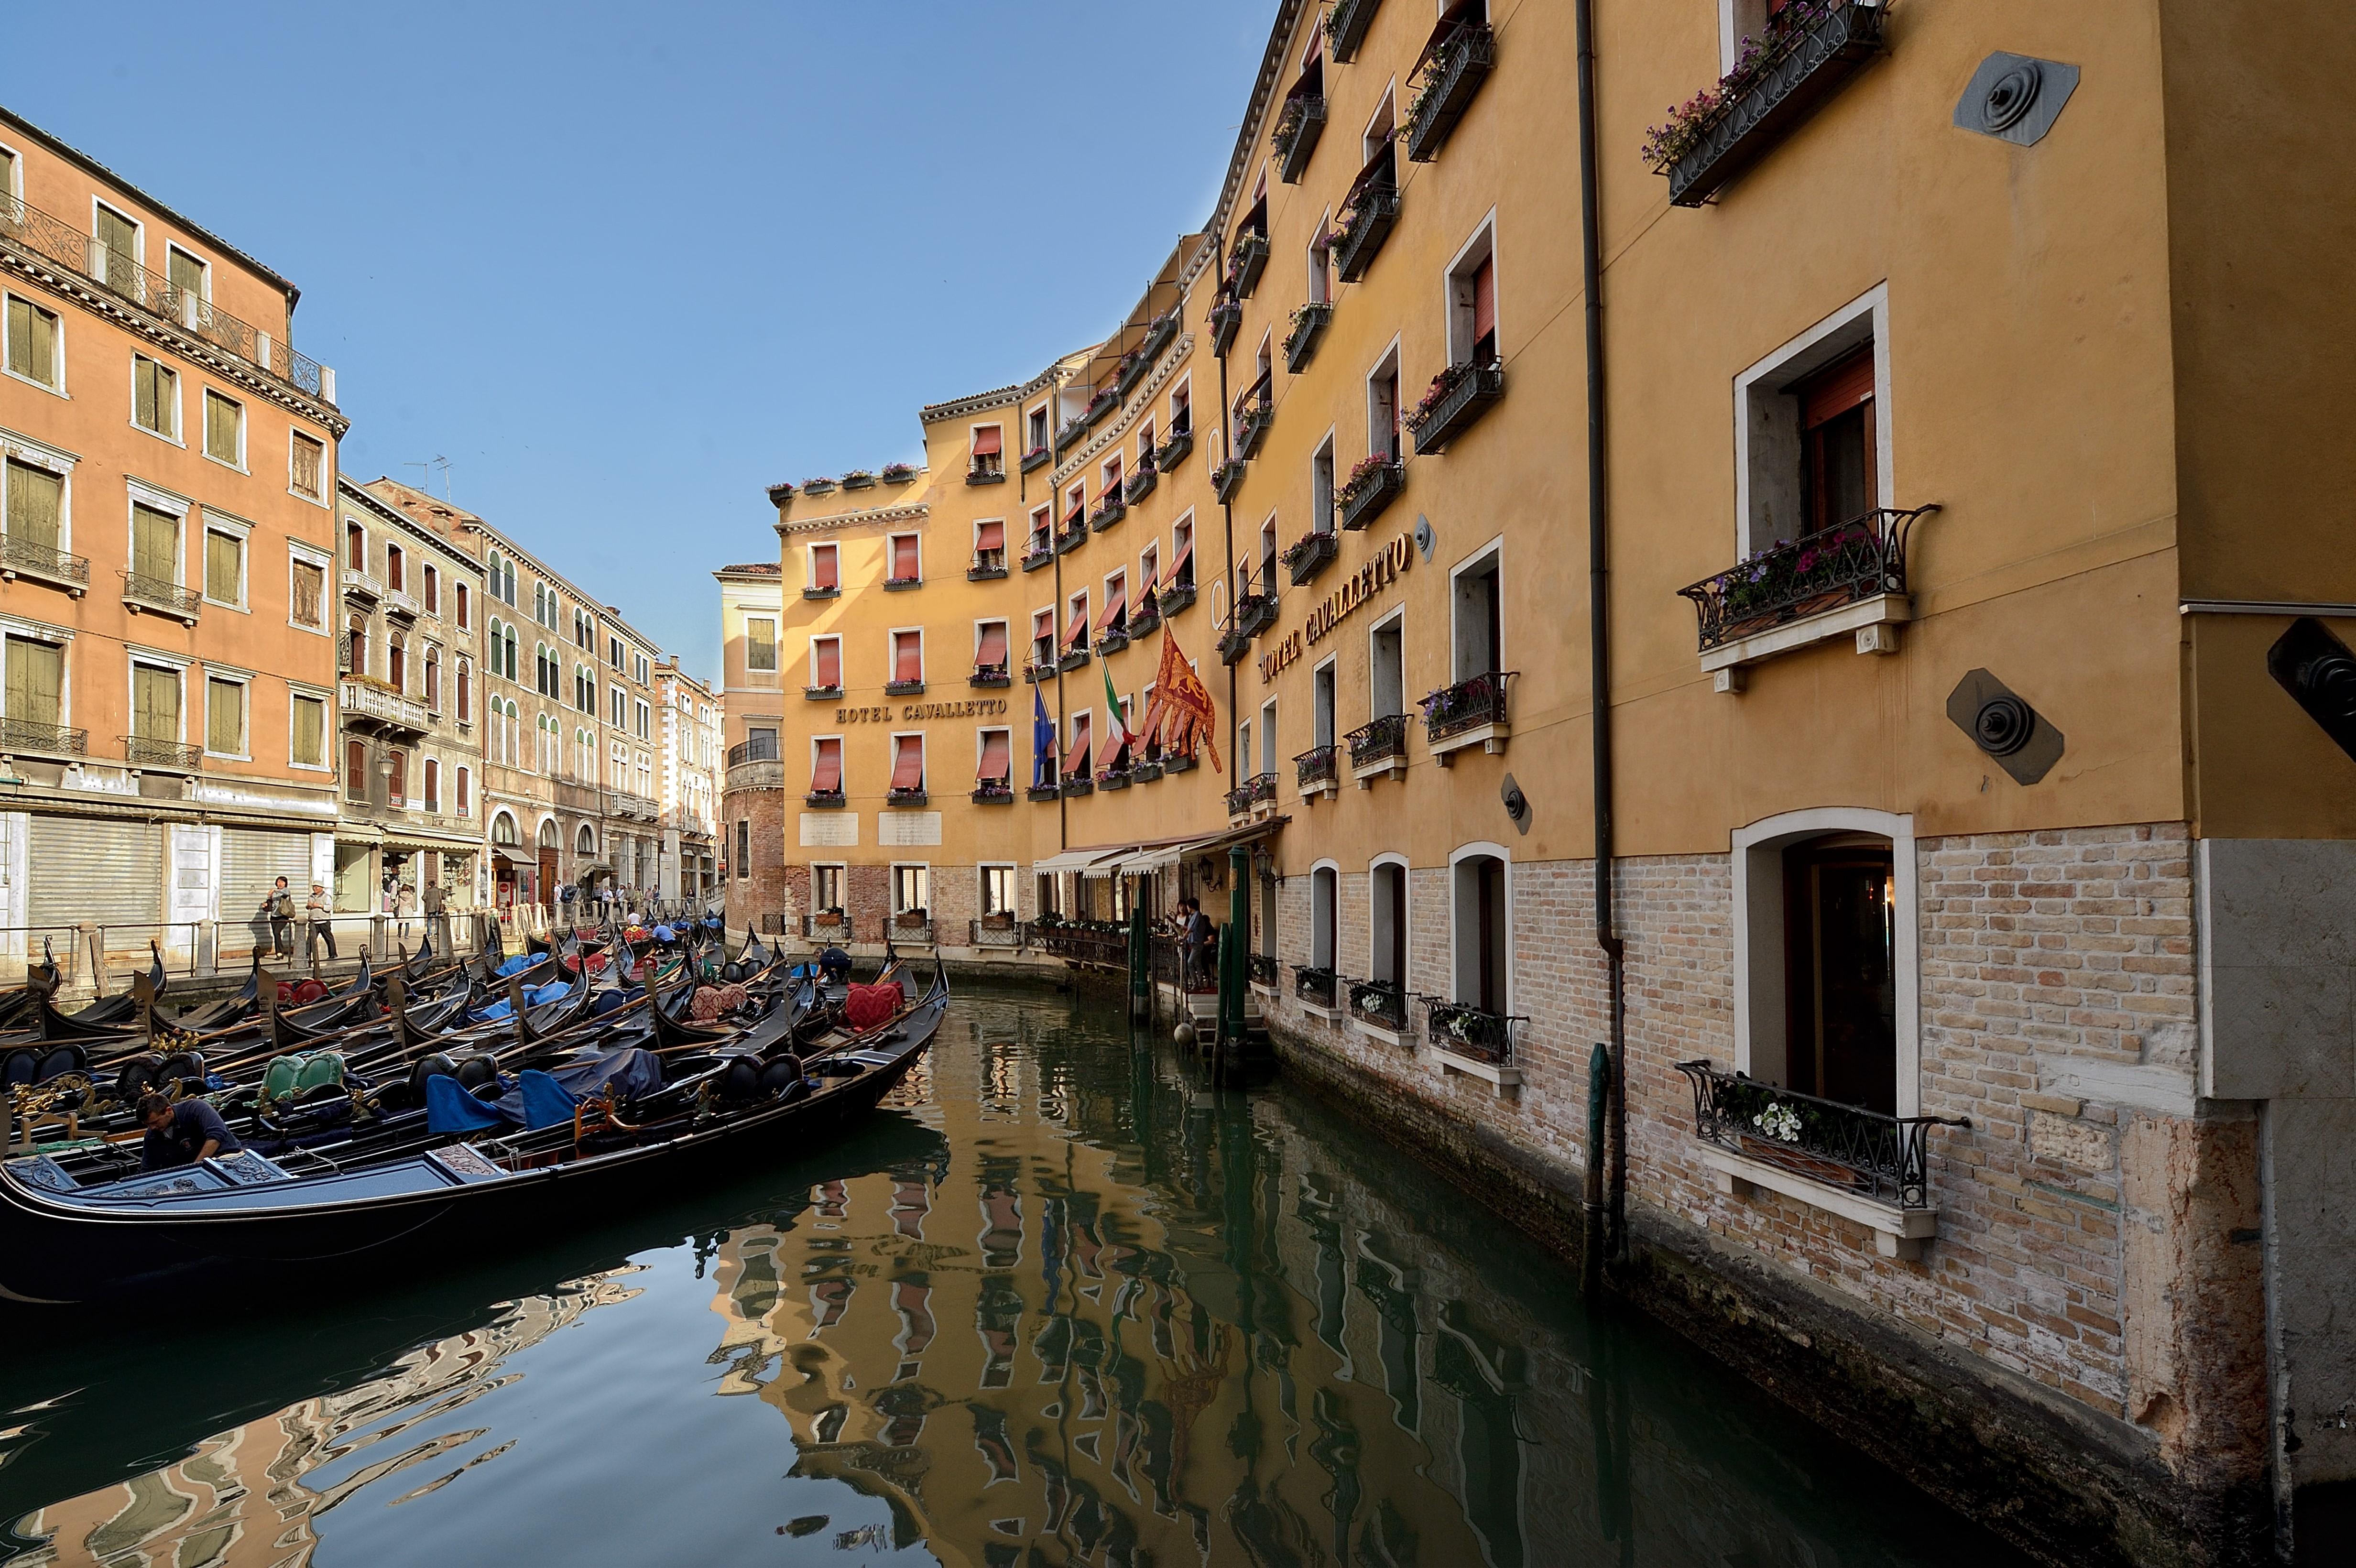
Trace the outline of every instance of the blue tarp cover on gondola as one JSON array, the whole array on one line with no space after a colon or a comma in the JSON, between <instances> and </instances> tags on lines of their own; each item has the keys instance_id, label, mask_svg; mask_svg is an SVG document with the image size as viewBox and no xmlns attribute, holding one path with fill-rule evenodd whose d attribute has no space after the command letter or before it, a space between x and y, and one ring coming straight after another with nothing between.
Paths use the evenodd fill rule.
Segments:
<instances>
[{"instance_id":1,"label":"blue tarp cover on gondola","mask_svg":"<svg viewBox=\"0 0 2356 1568\"><path fill-rule=\"evenodd\" d=\"M527 954L515 955L503 961L494 972L498 975L503 976L522 972L537 965L541 961L538 956Z\"/></svg>"},{"instance_id":2,"label":"blue tarp cover on gondola","mask_svg":"<svg viewBox=\"0 0 2356 1568\"><path fill-rule=\"evenodd\" d=\"M459 1085L454 1077L435 1076L427 1081L428 1128L432 1133L451 1134L514 1125L535 1128L570 1121L580 1099L610 1087L617 1098L626 1101L659 1089L663 1081L659 1060L645 1049L630 1048L558 1066L549 1072L525 1069L515 1084L496 1102L487 1104Z\"/></svg>"}]
</instances>

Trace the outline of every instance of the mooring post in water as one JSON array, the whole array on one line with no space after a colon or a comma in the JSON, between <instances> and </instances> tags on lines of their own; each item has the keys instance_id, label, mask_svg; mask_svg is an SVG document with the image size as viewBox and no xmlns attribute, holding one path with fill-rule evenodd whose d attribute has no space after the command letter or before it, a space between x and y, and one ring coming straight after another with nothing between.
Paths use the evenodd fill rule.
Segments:
<instances>
[{"instance_id":1,"label":"mooring post in water","mask_svg":"<svg viewBox=\"0 0 2356 1568\"><path fill-rule=\"evenodd\" d=\"M1600 1279L1603 1246L1604 1197L1604 1139L1612 1067L1611 1052L1607 1043L1598 1041L1589 1062L1587 1131L1583 1195L1584 1223L1582 1276L1590 1291Z\"/></svg>"},{"instance_id":2,"label":"mooring post in water","mask_svg":"<svg viewBox=\"0 0 2356 1568\"><path fill-rule=\"evenodd\" d=\"M1141 904L1132 906L1129 944L1130 1013L1133 1019L1151 1019L1152 1009L1150 932L1144 909Z\"/></svg>"}]
</instances>

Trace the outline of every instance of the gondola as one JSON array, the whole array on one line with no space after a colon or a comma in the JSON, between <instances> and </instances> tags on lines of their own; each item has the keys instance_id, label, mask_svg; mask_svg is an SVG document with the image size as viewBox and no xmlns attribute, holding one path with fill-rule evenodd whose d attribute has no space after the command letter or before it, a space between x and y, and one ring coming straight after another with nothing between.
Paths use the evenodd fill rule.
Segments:
<instances>
[{"instance_id":1,"label":"gondola","mask_svg":"<svg viewBox=\"0 0 2356 1568\"><path fill-rule=\"evenodd\" d=\"M580 1099L571 1118L493 1136L425 1138L371 1161L346 1165L313 1154L300 1175L252 1150L84 1189L45 1154L0 1162L0 1297L55 1305L137 1296L224 1274L250 1288L271 1275L294 1275L316 1285L324 1275L380 1272L401 1259L500 1248L511 1236L545 1232L740 1163L801 1150L868 1114L904 1079L937 1030L949 994L938 961L930 988L892 1019L808 1064L768 1055L790 1033L793 1009L786 1008L728 1040L663 1060L662 1084L634 1096Z\"/></svg>"}]
</instances>

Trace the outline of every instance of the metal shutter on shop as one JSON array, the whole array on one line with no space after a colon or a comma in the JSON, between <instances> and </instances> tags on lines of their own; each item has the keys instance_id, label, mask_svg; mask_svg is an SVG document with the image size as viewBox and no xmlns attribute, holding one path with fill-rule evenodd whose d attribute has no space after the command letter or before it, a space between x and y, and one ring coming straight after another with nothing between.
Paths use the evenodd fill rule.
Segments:
<instances>
[{"instance_id":1,"label":"metal shutter on shop","mask_svg":"<svg viewBox=\"0 0 2356 1568\"><path fill-rule=\"evenodd\" d=\"M155 825L112 818L33 815L28 823L27 919L29 925L127 924L157 922L162 902L164 828Z\"/></svg>"},{"instance_id":2,"label":"metal shutter on shop","mask_svg":"<svg viewBox=\"0 0 2356 1568\"><path fill-rule=\"evenodd\" d=\"M225 827L220 829L220 862L219 916L224 927L250 923L255 919L265 897L274 891L274 879L286 876L298 915L307 899L311 879L309 834Z\"/></svg>"}]
</instances>

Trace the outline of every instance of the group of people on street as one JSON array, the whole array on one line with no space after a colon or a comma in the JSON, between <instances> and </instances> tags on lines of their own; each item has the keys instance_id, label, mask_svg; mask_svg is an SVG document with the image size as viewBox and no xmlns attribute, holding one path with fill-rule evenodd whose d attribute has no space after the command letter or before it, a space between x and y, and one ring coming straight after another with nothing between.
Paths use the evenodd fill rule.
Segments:
<instances>
[{"instance_id":1,"label":"group of people on street","mask_svg":"<svg viewBox=\"0 0 2356 1568\"><path fill-rule=\"evenodd\" d=\"M439 951L447 953L451 946L446 892L438 882L427 882L422 896L412 883L400 882L389 872L383 884L383 912L395 918L397 940L407 943L412 923L423 916L424 926ZM297 913L288 879L280 875L257 912L258 922L267 924L273 955L291 960L295 955L294 931ZM301 914L307 930L306 946L314 950L323 942L330 961L339 956L332 922L334 903L324 883L314 881Z\"/></svg>"}]
</instances>

